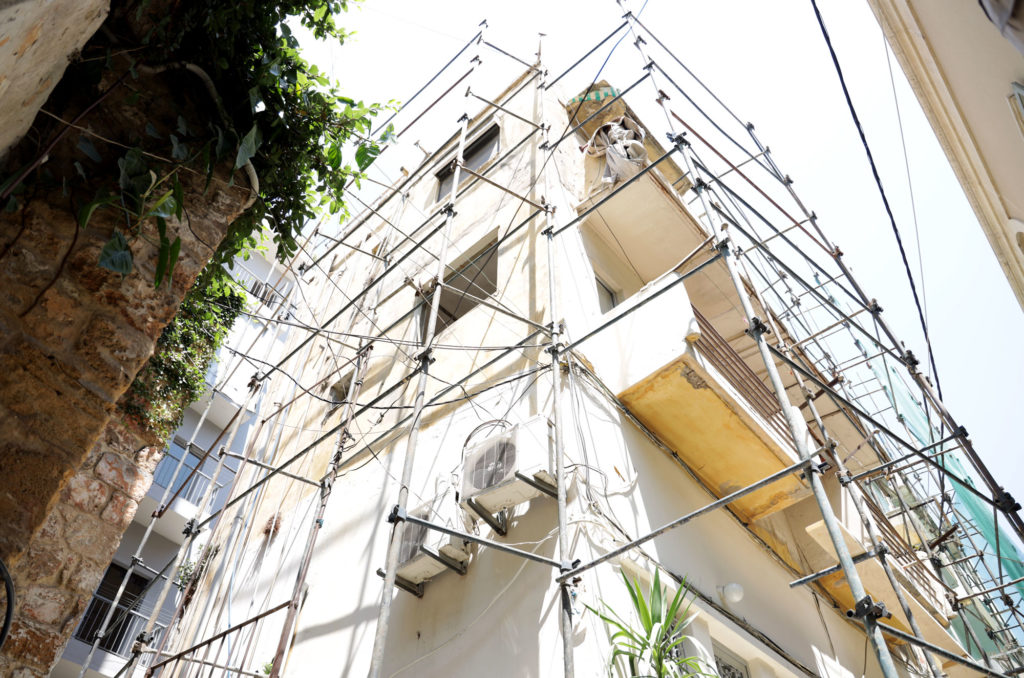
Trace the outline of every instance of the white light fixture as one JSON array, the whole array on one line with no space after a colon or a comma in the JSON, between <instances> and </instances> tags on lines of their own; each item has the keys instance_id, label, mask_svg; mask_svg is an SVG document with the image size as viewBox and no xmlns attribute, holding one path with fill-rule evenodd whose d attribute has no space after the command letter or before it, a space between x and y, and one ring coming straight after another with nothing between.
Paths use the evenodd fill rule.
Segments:
<instances>
[{"instance_id":1,"label":"white light fixture","mask_svg":"<svg viewBox=\"0 0 1024 678\"><path fill-rule=\"evenodd\" d=\"M732 582L722 586L717 587L718 594L722 601L727 605L733 605L741 602L744 596L744 589L742 585L736 582Z\"/></svg>"}]
</instances>

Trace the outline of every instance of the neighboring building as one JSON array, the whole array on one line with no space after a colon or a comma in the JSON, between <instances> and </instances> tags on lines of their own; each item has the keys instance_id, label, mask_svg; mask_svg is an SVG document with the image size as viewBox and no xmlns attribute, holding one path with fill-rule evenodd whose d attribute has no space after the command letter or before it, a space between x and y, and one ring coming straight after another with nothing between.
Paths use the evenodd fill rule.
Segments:
<instances>
[{"instance_id":1,"label":"neighboring building","mask_svg":"<svg viewBox=\"0 0 1024 678\"><path fill-rule=\"evenodd\" d=\"M997 0L950 0L942 3L929 0L868 0L947 156L1019 302L1024 306L1024 54L1017 50L1022 46L1020 9L1012 9L1020 3ZM998 24L1005 27L1006 39L1000 35Z\"/></svg>"},{"instance_id":2,"label":"neighboring building","mask_svg":"<svg viewBox=\"0 0 1024 678\"><path fill-rule=\"evenodd\" d=\"M799 322L753 294L755 280L746 277L741 293L715 255L708 226L678 154L638 177L634 173L666 151L605 82L564 104L529 71L466 124L464 149L465 169L453 213L447 210L460 135L452 136L394 191L345 228L345 243L301 267L318 324L296 331L265 386L261 426L249 439L254 458L285 471L246 466L213 541L218 548L194 600L165 648L163 676L214 675L365 676L371 664L388 542L412 425L418 433L407 513L492 544L471 543L406 521L381 676L562 676L559 564L586 563L697 508L799 462L798 448L784 415L797 413L799 439L815 453L828 448L811 415L817 407L836 445L834 457L855 473L874 473L880 459L899 457L854 411L786 371L781 378L794 406L780 406L747 328L740 293L776 331L771 340L798 346L814 377L904 423L918 414L892 392L853 380L856 370L886 374L886 358L839 357L850 371L816 358L820 331L806 339ZM656 567L686 578L695 598L685 651L722 678L880 676L861 624L846 617L857 601L842 573L826 572L807 587L790 582L835 566L835 550L807 480L794 473L582 574L569 588L575 676L605 675L611 652L608 627L587 607L631 610L619 572L648 584ZM841 485L833 467L822 473L828 501L870 596L887 604L895 628L911 626L878 560L854 499L866 501L924 639L955 655L980 655L947 598L948 589L961 598L986 584L960 575L966 540L946 533L949 519L932 512L931 488L897 471L865 482L869 489ZM560 555L552 408L556 396L561 411L567 498L567 555ZM428 306L436 301L440 308L422 418L412 423ZM1003 668L1021 666L1014 637L979 612ZM546 161L537 124L555 135L592 114L596 115ZM563 355L554 390L547 331L564 320L563 344L582 342ZM928 670L917 650L891 639L890 647L908 675ZM614 164L599 157L606 138L626 153ZM554 271L549 270L545 229L554 228ZM495 548L495 542L542 558L540 563ZM437 259L446 248L448 267L436 284ZM945 661L951 677L968 671ZM607 137L587 140L602 124ZM931 423L913 435L932 436Z\"/></svg>"},{"instance_id":3,"label":"neighboring building","mask_svg":"<svg viewBox=\"0 0 1024 678\"><path fill-rule=\"evenodd\" d=\"M94 653L87 677L113 676L122 669L147 621L154 613L156 638L161 637L183 595L183 587L176 584L159 609L155 611L165 576L158 582L151 582L186 542L185 528L189 520L204 520L225 505L259 401L251 402L241 411L236 433L232 434L235 413L246 403L248 384L254 374L265 369L261 363L244 360L239 353L263 360L281 351L287 341L288 326L275 323L268 326L257 317L288 317L295 309L287 298L294 285L293 277L276 264L273 251L235 260L233 276L248 292L247 312L237 318L228 337L207 374L208 391L185 411L181 425L169 441L164 455L153 473L153 480L83 616L51 674L55 678L77 678L137 552L141 562L129 576L112 622ZM193 568L207 539L200 537L185 556L186 572L173 578L182 585ZM218 473L218 452L228 452ZM148 659L132 675L143 676ZM153 517L162 506L167 506L158 519ZM146 529L152 520L155 526L147 537Z\"/></svg>"}]
</instances>

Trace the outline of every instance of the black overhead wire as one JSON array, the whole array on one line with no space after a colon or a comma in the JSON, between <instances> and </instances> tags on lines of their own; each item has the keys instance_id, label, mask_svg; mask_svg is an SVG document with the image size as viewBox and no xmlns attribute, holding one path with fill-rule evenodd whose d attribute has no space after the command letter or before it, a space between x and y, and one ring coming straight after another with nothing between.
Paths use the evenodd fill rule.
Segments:
<instances>
[{"instance_id":1,"label":"black overhead wire","mask_svg":"<svg viewBox=\"0 0 1024 678\"><path fill-rule=\"evenodd\" d=\"M914 300L927 349L929 362L939 398L943 398L926 321L909 262L891 207L888 200L862 125L853 103L836 53L816 1L810 0L819 26L827 46L847 104L869 162L871 170L898 245L899 250Z\"/></svg>"}]
</instances>

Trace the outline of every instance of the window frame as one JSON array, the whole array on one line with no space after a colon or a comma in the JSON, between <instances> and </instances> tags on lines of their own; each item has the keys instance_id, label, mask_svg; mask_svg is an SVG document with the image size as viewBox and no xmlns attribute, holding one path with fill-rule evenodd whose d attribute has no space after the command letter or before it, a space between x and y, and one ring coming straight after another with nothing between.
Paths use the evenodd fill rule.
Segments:
<instances>
[{"instance_id":1,"label":"window frame","mask_svg":"<svg viewBox=\"0 0 1024 678\"><path fill-rule=\"evenodd\" d=\"M477 134L471 141L467 142L463 155L463 162L470 169L477 172L500 154L501 146L501 127L497 121L493 121L490 125ZM435 204L444 202L451 192L457 151L448 162L444 163L441 169L434 174L437 184L434 199ZM474 164L472 160L474 154L486 148L490 148L491 152L487 157ZM460 188L471 175L467 173L460 177Z\"/></svg>"},{"instance_id":2,"label":"window frame","mask_svg":"<svg viewBox=\"0 0 1024 678\"><path fill-rule=\"evenodd\" d=\"M482 304L479 301L492 299L498 288L499 232L495 229L489 232L468 250L472 254L462 257L461 263L450 267L452 270L444 278L440 291L436 286L432 292L423 298L425 302L421 305L420 324L420 336L425 340L430 309L434 294L441 294L437 323L435 327L435 336L439 335ZM493 279L485 276L486 288L480 285L477 278L472 275L452 312L444 307L446 291L454 293L452 280L464 277L463 273L478 267L480 275L486 275L486 270L493 266ZM483 257L487 259L483 265L479 265L477 261ZM466 301L465 310L460 310ZM493 289L488 290L493 284ZM451 317L446 319L444 315Z\"/></svg>"}]
</instances>

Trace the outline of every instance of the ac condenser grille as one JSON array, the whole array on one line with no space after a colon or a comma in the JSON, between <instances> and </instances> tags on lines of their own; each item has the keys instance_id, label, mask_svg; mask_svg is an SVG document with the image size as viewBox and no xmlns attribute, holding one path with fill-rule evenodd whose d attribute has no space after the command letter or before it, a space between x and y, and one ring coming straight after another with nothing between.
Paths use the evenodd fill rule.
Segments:
<instances>
[{"instance_id":1,"label":"ac condenser grille","mask_svg":"<svg viewBox=\"0 0 1024 678\"><path fill-rule=\"evenodd\" d=\"M476 458L467 476L471 485L478 490L495 486L503 481L516 470L516 448L514 442L507 440L498 440L488 445Z\"/></svg>"},{"instance_id":2,"label":"ac condenser grille","mask_svg":"<svg viewBox=\"0 0 1024 678\"><path fill-rule=\"evenodd\" d=\"M428 528L422 525L410 523L406 522L398 559L399 564L405 563L418 555L420 546L424 543L427 535ZM426 512L415 514L417 517L425 520L429 518Z\"/></svg>"}]
</instances>

